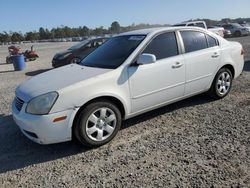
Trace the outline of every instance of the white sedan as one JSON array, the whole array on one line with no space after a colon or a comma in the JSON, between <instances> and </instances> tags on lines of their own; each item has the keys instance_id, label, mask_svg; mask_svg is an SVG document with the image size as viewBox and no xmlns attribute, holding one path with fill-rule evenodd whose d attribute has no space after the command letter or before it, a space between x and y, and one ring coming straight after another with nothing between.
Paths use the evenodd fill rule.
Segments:
<instances>
[{"instance_id":1,"label":"white sedan","mask_svg":"<svg viewBox=\"0 0 250 188\"><path fill-rule=\"evenodd\" d=\"M211 32L200 28L190 27L173 27L171 28L158 28L141 30L124 33L112 38L88 56L79 64L71 64L36 76L20 85L16 90L16 96L12 104L13 117L22 132L30 139L41 144L48 144L68 141L75 137L85 146L96 147L107 143L114 138L121 126L123 120L200 93L207 92L215 99L221 99L229 93L232 85L232 80L240 75L243 69L244 59L242 45L236 42L230 42Z\"/></svg>"}]
</instances>

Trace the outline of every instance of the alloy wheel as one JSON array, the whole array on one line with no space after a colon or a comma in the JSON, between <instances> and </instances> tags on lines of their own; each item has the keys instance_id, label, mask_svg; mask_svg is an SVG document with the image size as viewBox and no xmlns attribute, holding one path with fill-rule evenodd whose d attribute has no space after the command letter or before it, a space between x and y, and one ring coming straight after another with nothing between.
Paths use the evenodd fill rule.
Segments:
<instances>
[{"instance_id":1,"label":"alloy wheel","mask_svg":"<svg viewBox=\"0 0 250 188\"><path fill-rule=\"evenodd\" d=\"M231 75L227 72L222 72L219 76L217 82L217 90L219 94L223 96L224 95L226 95L229 91L231 86L231 82L232 80Z\"/></svg>"},{"instance_id":2,"label":"alloy wheel","mask_svg":"<svg viewBox=\"0 0 250 188\"><path fill-rule=\"evenodd\" d=\"M96 110L92 113L90 115L86 123L86 131L87 135L91 140L96 141L101 141L105 140L111 136L115 129L117 120L115 113L110 109L105 107L103 107Z\"/></svg>"}]
</instances>

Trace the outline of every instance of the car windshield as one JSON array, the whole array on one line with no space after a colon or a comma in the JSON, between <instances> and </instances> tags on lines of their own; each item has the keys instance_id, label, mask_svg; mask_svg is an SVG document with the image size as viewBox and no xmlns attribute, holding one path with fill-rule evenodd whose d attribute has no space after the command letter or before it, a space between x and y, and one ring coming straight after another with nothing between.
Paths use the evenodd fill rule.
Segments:
<instances>
[{"instance_id":1,"label":"car windshield","mask_svg":"<svg viewBox=\"0 0 250 188\"><path fill-rule=\"evenodd\" d=\"M120 36L114 37L110 39L92 53L89 55L84 59L82 61L80 64L85 66L103 68L114 69L120 66L129 56L145 38L145 35L127 35L123 36Z\"/></svg>"},{"instance_id":2,"label":"car windshield","mask_svg":"<svg viewBox=\"0 0 250 188\"><path fill-rule=\"evenodd\" d=\"M79 49L88 43L89 43L89 40L85 40L85 41L78 43L75 45L69 48L68 50L75 50Z\"/></svg>"},{"instance_id":3,"label":"car windshield","mask_svg":"<svg viewBox=\"0 0 250 188\"><path fill-rule=\"evenodd\" d=\"M237 23L233 23L232 25L237 28L242 28L242 26L241 25Z\"/></svg>"}]
</instances>

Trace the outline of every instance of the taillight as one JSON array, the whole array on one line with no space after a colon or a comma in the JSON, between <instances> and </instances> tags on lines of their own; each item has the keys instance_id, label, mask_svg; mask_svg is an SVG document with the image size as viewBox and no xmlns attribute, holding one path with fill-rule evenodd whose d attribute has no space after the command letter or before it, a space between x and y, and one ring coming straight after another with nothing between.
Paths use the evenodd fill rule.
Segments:
<instances>
[{"instance_id":1,"label":"taillight","mask_svg":"<svg viewBox=\"0 0 250 188\"><path fill-rule=\"evenodd\" d=\"M244 49L242 47L241 51L241 55L244 55L245 53Z\"/></svg>"}]
</instances>

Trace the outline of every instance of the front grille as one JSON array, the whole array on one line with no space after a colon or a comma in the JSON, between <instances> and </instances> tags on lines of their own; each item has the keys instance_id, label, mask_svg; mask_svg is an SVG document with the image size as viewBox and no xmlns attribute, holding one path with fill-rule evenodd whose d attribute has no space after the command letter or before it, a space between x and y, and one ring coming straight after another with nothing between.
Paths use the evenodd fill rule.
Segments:
<instances>
[{"instance_id":1,"label":"front grille","mask_svg":"<svg viewBox=\"0 0 250 188\"><path fill-rule=\"evenodd\" d=\"M15 99L15 106L18 111L21 111L22 107L23 107L24 101L17 97Z\"/></svg>"},{"instance_id":2,"label":"front grille","mask_svg":"<svg viewBox=\"0 0 250 188\"><path fill-rule=\"evenodd\" d=\"M29 131L23 130L26 134L34 138L38 139L38 136L34 133Z\"/></svg>"}]
</instances>

